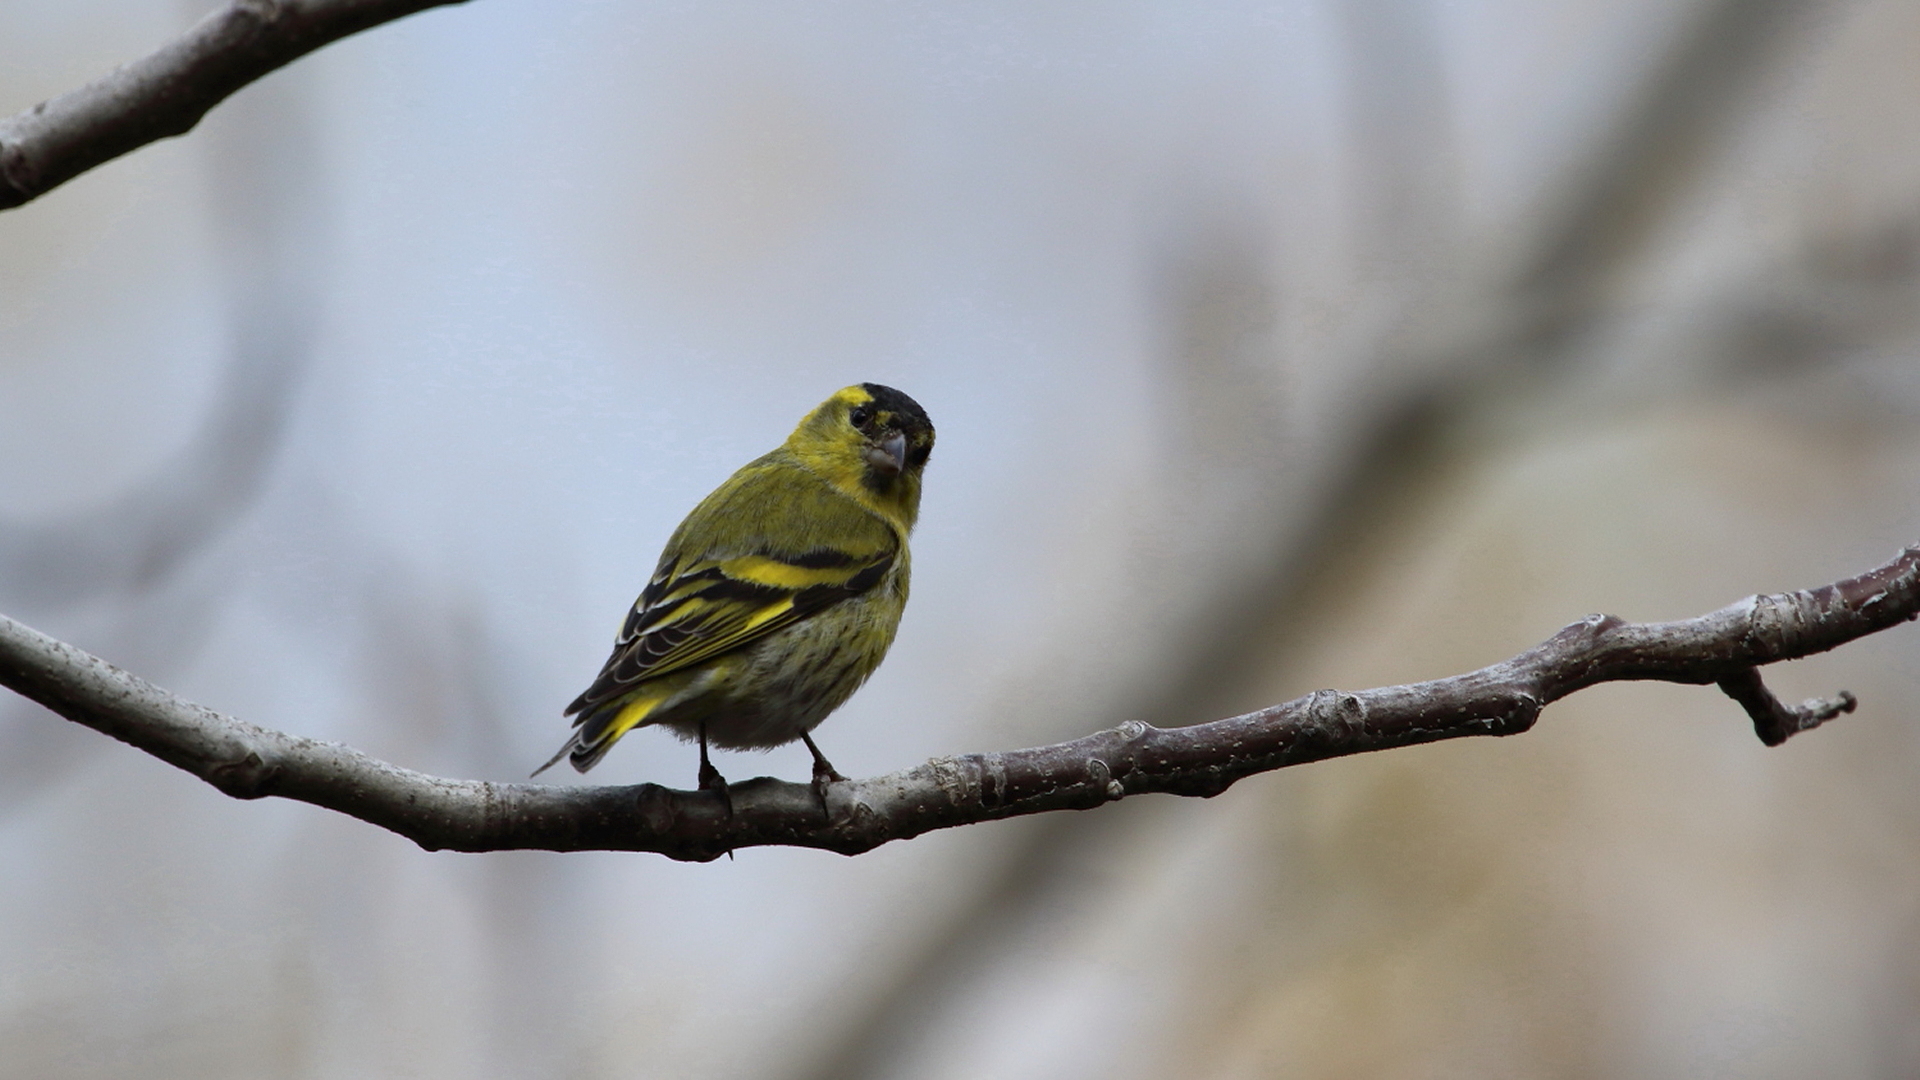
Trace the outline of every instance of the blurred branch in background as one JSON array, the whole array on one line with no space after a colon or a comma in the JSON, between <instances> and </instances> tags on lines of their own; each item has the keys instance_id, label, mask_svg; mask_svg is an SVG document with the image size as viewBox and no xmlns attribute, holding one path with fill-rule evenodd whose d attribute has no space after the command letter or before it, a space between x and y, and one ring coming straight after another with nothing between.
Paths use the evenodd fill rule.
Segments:
<instances>
[{"instance_id":1,"label":"blurred branch in background","mask_svg":"<svg viewBox=\"0 0 1920 1080\"><path fill-rule=\"evenodd\" d=\"M1544 232L1519 270L1515 313L1523 322L1515 328L1519 343L1549 344L1566 335L1576 335L1621 272L1641 256L1671 212L1698 186L1699 174L1715 160L1764 99L1763 82L1792 51L1788 48L1793 32L1813 29L1823 11L1837 6L1824 0L1713 0L1701 7L1609 134L1592 142L1585 163L1562 182L1557 226Z\"/></svg>"},{"instance_id":2,"label":"blurred branch in background","mask_svg":"<svg viewBox=\"0 0 1920 1080\"><path fill-rule=\"evenodd\" d=\"M1428 6L1344 0L1338 7L1348 101L1347 148L1361 276L1388 293L1377 313L1359 312L1332 388L1291 387L1290 414L1302 420L1286 441L1283 471L1267 470L1247 501L1208 518L1171 514L1189 522L1211 521L1241 545L1237 558L1217 559L1221 588L1196 599L1195 632L1165 634L1167 667L1157 692L1118 701L1138 721L1182 715L1216 695L1222 673L1245 669L1262 627L1296 617L1321 577L1353 550L1356 538L1450 474L1461 429L1488 422L1488 412L1538 408L1540 395L1569 391L1585 339L1608 314L1607 297L1628 269L1644 259L1663 222L1692 196L1719 149L1768 100L1761 89L1785 52L1784 39L1831 5L1815 0L1707 0L1648 69L1643 84L1537 200L1543 212L1512 223L1522 241L1509 247L1506 234L1469 237L1460 226L1445 54ZM819 1056L792 1073L807 1080L882 1076L912 1057L903 1047L980 972L975 959L1042 912L1049 896L1084 865L1071 854L1095 845L1116 851L1147 823L1142 815L1049 818L1001 853L997 873L975 876L981 890L926 947L906 955ZM1248 325L1272 319L1281 297L1245 295L1261 269L1242 250L1261 227L1242 220L1224 260L1202 258L1167 276L1172 338L1165 369L1196 396L1213 399L1254 395L1242 364L1221 364L1209 347L1242 345ZM1191 438L1220 438L1211 424L1183 429ZM1218 304L1220 287L1242 296L1242 304ZM1206 492L1219 481L1202 477L1185 491ZM1262 416L1268 439L1282 426L1278 417ZM1272 354L1258 367L1270 374L1285 366Z\"/></svg>"},{"instance_id":3,"label":"blurred branch in background","mask_svg":"<svg viewBox=\"0 0 1920 1080\"><path fill-rule=\"evenodd\" d=\"M148 669L168 670L190 652L234 582L228 573L197 577L183 571L236 527L262 499L287 437L300 386L311 368L330 253L325 178L305 84L281 81L236 104L204 143L207 215L217 240L216 283L227 331L227 354L213 402L184 445L114 497L77 513L41 520L0 517L0 599L34 612L68 611L101 599L121 615L114 625L94 630L97 643ZM0 727L0 809L18 803L64 774L63 767L84 759L77 742L55 738L24 717Z\"/></svg>"},{"instance_id":4,"label":"blurred branch in background","mask_svg":"<svg viewBox=\"0 0 1920 1080\"><path fill-rule=\"evenodd\" d=\"M10 602L33 606L75 603L98 595L144 591L171 576L185 559L227 530L260 495L284 437L297 387L310 363L318 320L319 280L327 249L315 139L305 105L294 93L261 94L256 107L237 112L238 127L212 142L209 200L218 210L211 217L219 236L232 351L215 404L188 446L116 500L68 519L35 526L0 520L0 578Z\"/></svg>"},{"instance_id":5,"label":"blurred branch in background","mask_svg":"<svg viewBox=\"0 0 1920 1080\"><path fill-rule=\"evenodd\" d=\"M399 768L338 744L299 738L216 714L45 635L0 616L0 681L62 715L154 754L237 798L286 797L340 811L406 836L430 850L652 850L677 859L703 861L740 848L769 845L814 847L852 854L942 828L1064 809L1088 809L1140 793L1214 796L1248 775L1329 758L1468 736L1523 733L1546 705L1581 689L1609 681L1716 682L1748 710L1763 741L1772 746L1855 707L1851 694L1785 707L1762 684L1756 666L1812 655L1920 616L1920 547L1909 547L1887 564L1858 577L1795 593L1758 596L1693 619L1648 625L1595 615L1509 661L1453 678L1352 693L1325 691L1232 719L1166 730L1135 722L1056 746L934 760L904 773L815 787L763 778L730 786L727 793L675 791L659 787L572 787L448 780Z\"/></svg>"},{"instance_id":6,"label":"blurred branch in background","mask_svg":"<svg viewBox=\"0 0 1920 1080\"><path fill-rule=\"evenodd\" d=\"M240 88L303 55L353 33L429 8L461 0L233 0L157 51L88 84L0 121L0 210L22 205L89 169L159 139L187 133L211 109Z\"/></svg>"},{"instance_id":7,"label":"blurred branch in background","mask_svg":"<svg viewBox=\"0 0 1920 1080\"><path fill-rule=\"evenodd\" d=\"M1351 160L1348 172L1360 181L1351 186L1357 203L1349 219L1364 277L1400 292L1425 286L1458 245L1461 214L1457 155L1449 124L1450 89L1435 14L1428 3L1406 3L1402 0L1344 0L1333 5L1344 45L1342 89L1347 97L1347 147Z\"/></svg>"}]
</instances>

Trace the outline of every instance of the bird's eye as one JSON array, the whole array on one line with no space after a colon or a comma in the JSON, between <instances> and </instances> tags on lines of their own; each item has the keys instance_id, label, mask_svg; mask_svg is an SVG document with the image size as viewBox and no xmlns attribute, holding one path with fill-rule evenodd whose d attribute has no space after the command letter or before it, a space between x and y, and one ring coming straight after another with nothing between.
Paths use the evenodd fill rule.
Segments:
<instances>
[{"instance_id":1,"label":"bird's eye","mask_svg":"<svg viewBox=\"0 0 1920 1080\"><path fill-rule=\"evenodd\" d=\"M848 417L851 424L857 428L864 428L872 418L872 411L870 407L862 405L851 410Z\"/></svg>"}]
</instances>

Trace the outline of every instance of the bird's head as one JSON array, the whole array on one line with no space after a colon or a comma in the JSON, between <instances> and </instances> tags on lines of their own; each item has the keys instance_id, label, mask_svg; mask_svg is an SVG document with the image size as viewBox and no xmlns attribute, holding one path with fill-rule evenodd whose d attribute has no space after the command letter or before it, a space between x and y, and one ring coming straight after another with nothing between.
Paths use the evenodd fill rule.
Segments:
<instances>
[{"instance_id":1,"label":"bird's head","mask_svg":"<svg viewBox=\"0 0 1920 1080\"><path fill-rule=\"evenodd\" d=\"M787 442L787 447L811 468L856 498L910 528L917 514L921 477L936 436L927 414L916 401L896 389L873 383L861 383L836 392L804 419Z\"/></svg>"}]
</instances>

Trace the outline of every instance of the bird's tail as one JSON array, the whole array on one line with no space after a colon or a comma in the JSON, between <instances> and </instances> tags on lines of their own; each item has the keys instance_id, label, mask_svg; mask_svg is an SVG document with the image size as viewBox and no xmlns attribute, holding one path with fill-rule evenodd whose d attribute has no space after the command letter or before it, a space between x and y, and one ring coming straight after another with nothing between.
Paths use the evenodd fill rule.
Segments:
<instances>
[{"instance_id":1,"label":"bird's tail","mask_svg":"<svg viewBox=\"0 0 1920 1080\"><path fill-rule=\"evenodd\" d=\"M650 715L669 695L661 693L640 693L626 699L618 699L577 718L574 733L554 756L530 775L535 778L564 758L568 758L577 772L585 773L601 760L616 742L630 730L645 723Z\"/></svg>"},{"instance_id":2,"label":"bird's tail","mask_svg":"<svg viewBox=\"0 0 1920 1080\"><path fill-rule=\"evenodd\" d=\"M557 763L575 749L579 741L579 734L577 729L573 736L561 747L559 751L545 763L537 768L530 774L529 779L535 778Z\"/></svg>"}]
</instances>

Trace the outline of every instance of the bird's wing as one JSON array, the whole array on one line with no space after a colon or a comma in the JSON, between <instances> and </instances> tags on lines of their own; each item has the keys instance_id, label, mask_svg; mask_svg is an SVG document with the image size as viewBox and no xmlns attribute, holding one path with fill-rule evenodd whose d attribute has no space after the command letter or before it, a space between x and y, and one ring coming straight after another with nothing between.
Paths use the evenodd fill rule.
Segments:
<instances>
[{"instance_id":1,"label":"bird's wing","mask_svg":"<svg viewBox=\"0 0 1920 1080\"><path fill-rule=\"evenodd\" d=\"M591 715L644 680L678 671L743 646L833 604L865 592L883 580L899 555L899 541L891 529L837 493L801 478L751 466L699 506L675 534L654 575L628 615L609 660L592 686L568 707L568 714ZM804 522L804 529L782 528L783 518Z\"/></svg>"}]
</instances>

